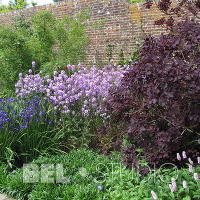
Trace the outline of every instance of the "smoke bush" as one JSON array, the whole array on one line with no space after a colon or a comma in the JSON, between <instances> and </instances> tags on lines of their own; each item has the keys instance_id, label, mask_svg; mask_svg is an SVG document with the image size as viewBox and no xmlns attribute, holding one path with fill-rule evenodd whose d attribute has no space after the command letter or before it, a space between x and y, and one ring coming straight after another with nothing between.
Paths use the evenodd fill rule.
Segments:
<instances>
[{"instance_id":1,"label":"smoke bush","mask_svg":"<svg viewBox=\"0 0 200 200\"><path fill-rule=\"evenodd\" d=\"M128 127L126 131L131 145L124 150L124 157L127 164L131 166L131 164L137 162L137 153L134 151L139 148L143 149L145 158L150 164L154 164L160 165L164 163L173 161L173 154L182 151L187 150L191 157L198 155L200 148L196 141L199 139L200 121L200 56L199 58L200 51L199 47L200 43L200 24L194 21L187 21L180 22L172 27L170 33L162 35L158 38L150 36L146 38L144 43L140 50L140 59L138 63L133 64L130 70L125 74L120 87L112 92L107 102L107 109L111 111L115 120L119 122L127 123Z\"/></svg>"}]
</instances>

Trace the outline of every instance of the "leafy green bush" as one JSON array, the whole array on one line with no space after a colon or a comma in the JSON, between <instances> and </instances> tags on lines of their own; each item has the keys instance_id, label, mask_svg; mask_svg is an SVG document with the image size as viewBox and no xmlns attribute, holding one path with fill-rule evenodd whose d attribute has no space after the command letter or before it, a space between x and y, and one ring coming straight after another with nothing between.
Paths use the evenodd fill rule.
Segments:
<instances>
[{"instance_id":1,"label":"leafy green bush","mask_svg":"<svg viewBox=\"0 0 200 200\"><path fill-rule=\"evenodd\" d=\"M27 4L26 0L11 0L10 2L9 0L9 4L8 6L6 5L0 5L0 13L4 13L9 12L15 10L17 10L25 8L27 5Z\"/></svg>"},{"instance_id":2,"label":"leafy green bush","mask_svg":"<svg viewBox=\"0 0 200 200\"><path fill-rule=\"evenodd\" d=\"M89 18L89 10L83 10L73 18L72 18L68 16L66 17L62 20L57 23L56 34L56 38L58 43L59 49L58 54L58 58L59 62L60 60L64 63L69 64L77 64L85 58L85 50L88 44L88 39L87 35L85 31L86 24L85 23Z\"/></svg>"},{"instance_id":3,"label":"leafy green bush","mask_svg":"<svg viewBox=\"0 0 200 200\"><path fill-rule=\"evenodd\" d=\"M0 26L0 58L1 66L0 83L0 87L1 91L4 90L10 90L14 88L14 84L17 80L19 72L24 72L28 70L28 69L31 64L32 58L31 53L29 49L26 44L26 39L19 32L14 29L2 26Z\"/></svg>"},{"instance_id":4,"label":"leafy green bush","mask_svg":"<svg viewBox=\"0 0 200 200\"><path fill-rule=\"evenodd\" d=\"M0 5L0 13L4 13L12 11L11 10L11 8L5 5Z\"/></svg>"},{"instance_id":5,"label":"leafy green bush","mask_svg":"<svg viewBox=\"0 0 200 200\"><path fill-rule=\"evenodd\" d=\"M54 33L56 25L56 20L54 16L54 15L47 11L43 11L36 14L36 15L31 18L30 24L31 34L31 38L27 41L28 45L31 50L34 60L40 64L42 63L49 62L54 56L53 50L53 46L55 43L55 33Z\"/></svg>"},{"instance_id":6,"label":"leafy green bush","mask_svg":"<svg viewBox=\"0 0 200 200\"><path fill-rule=\"evenodd\" d=\"M57 20L54 15L47 11L40 11L29 20L25 19L23 16L17 17L13 27L0 26L0 59L1 65L0 88L5 94L8 90L13 92L14 84L17 80L18 74L26 72L30 67L33 60L37 63L36 71L43 70L47 73L54 71L54 67L58 65L62 68L68 64L76 64L84 59L86 49L88 42L87 35L85 31L85 21L89 18L89 14L87 10L84 10L77 14L74 19L70 17L65 17L65 19Z\"/></svg>"}]
</instances>

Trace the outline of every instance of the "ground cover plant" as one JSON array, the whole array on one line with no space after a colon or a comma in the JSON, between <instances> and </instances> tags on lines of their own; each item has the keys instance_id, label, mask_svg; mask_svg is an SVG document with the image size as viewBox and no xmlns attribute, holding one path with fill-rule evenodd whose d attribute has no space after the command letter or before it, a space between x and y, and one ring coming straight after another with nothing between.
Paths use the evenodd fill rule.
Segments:
<instances>
[{"instance_id":1,"label":"ground cover plant","mask_svg":"<svg viewBox=\"0 0 200 200\"><path fill-rule=\"evenodd\" d=\"M134 171L126 168L122 164L119 155L113 154L108 157L98 155L98 154L86 149L82 149L78 150L74 150L67 154L62 154L55 156L41 157L32 162L39 165L44 164L64 164L64 174L67 179L66 183L42 183L38 182L34 183L24 183L22 169L17 170L5 176L7 172L5 167L2 167L0 171L0 177L4 177L4 179L0 179L0 190L15 197L18 199L45 199L43 200L52 199L90 199L94 200L103 199L119 200L124 199L138 200L143 199L161 199L165 200L178 199L200 199L199 192L199 178L198 174L200 170L199 166L188 169L183 169L177 170L177 168L167 169L163 168L153 171L144 177L139 175ZM55 178L55 172L53 176Z\"/></svg>"}]
</instances>

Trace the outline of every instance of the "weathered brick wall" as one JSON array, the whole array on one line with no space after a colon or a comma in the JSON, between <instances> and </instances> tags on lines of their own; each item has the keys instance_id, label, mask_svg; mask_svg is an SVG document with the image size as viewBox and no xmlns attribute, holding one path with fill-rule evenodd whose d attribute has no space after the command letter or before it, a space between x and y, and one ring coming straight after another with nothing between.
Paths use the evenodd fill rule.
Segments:
<instances>
[{"instance_id":1,"label":"weathered brick wall","mask_svg":"<svg viewBox=\"0 0 200 200\"><path fill-rule=\"evenodd\" d=\"M102 28L92 26L87 28L87 32L90 40L90 44L87 50L87 57L84 63L91 64L97 62L108 62L108 58L106 53L110 47L112 50L114 60L118 60L121 49L122 49L126 58L131 52L134 46L135 38L139 38L143 36L143 34L150 34L157 35L164 31L162 28L154 26L154 20L160 18L161 14L154 5L150 10L146 9L140 4L130 4L128 0L68 0L63 2L53 5L38 6L18 11L14 11L4 14L0 14L0 24L12 24L16 16L23 15L29 18L38 11L47 10L53 13L58 19L65 15L69 15L71 16L79 12L80 10L88 8L91 10L91 17L88 23L92 23L96 22L98 24L102 20L104 22L101 27Z\"/></svg>"}]
</instances>

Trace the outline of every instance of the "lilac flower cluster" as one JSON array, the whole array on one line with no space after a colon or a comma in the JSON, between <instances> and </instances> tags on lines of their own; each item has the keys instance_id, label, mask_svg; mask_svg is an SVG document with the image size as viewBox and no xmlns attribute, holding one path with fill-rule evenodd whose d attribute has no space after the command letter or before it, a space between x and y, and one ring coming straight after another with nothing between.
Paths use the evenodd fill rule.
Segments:
<instances>
[{"instance_id":1,"label":"lilac flower cluster","mask_svg":"<svg viewBox=\"0 0 200 200\"><path fill-rule=\"evenodd\" d=\"M32 75L34 74L25 75L24 78L21 74L19 80L16 84L16 92L18 96L24 96L33 92L40 92L45 94L46 98L50 100L54 105L54 109L57 110L62 111L63 114L70 113L74 114L78 112L81 112L83 116L88 116L92 111L95 115L99 114L103 117L106 117L106 113L102 106L102 104L106 99L108 95L111 88L119 85L124 72L124 71L116 67L106 67L103 69L97 69L94 65L91 69L83 68L73 73L71 76L63 70L59 73L55 71L53 74L53 78L51 80L48 75L42 78L40 74ZM74 70L77 68L74 66L72 67L68 66L68 70Z\"/></svg>"},{"instance_id":2,"label":"lilac flower cluster","mask_svg":"<svg viewBox=\"0 0 200 200\"><path fill-rule=\"evenodd\" d=\"M15 84L16 90L16 94L17 92L18 96L24 96L25 94L29 94L33 92L45 92L45 86L44 79L39 75L42 73L36 74L32 74L32 70L30 69L28 74L23 77L22 73L19 74L19 81Z\"/></svg>"},{"instance_id":3,"label":"lilac flower cluster","mask_svg":"<svg viewBox=\"0 0 200 200\"><path fill-rule=\"evenodd\" d=\"M32 99L24 100L16 99L12 98L4 99L0 99L0 127L1 131L5 130L7 132L14 133L22 129L28 128L29 125L33 122L37 122L41 121L45 122L49 122L51 120L48 120L44 103L38 96L34 96Z\"/></svg>"}]
</instances>

